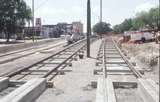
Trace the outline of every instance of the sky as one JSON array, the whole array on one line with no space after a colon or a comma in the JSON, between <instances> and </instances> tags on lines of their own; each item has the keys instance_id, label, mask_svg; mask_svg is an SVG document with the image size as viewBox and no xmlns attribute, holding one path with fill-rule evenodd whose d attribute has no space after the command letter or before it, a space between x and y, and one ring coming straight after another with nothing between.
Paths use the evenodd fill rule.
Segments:
<instances>
[{"instance_id":1,"label":"sky","mask_svg":"<svg viewBox=\"0 0 160 102\"><path fill-rule=\"evenodd\" d=\"M86 32L87 13L86 14L87 6L87 0L34 0L35 2L35 18L39 18L39 16L42 20L42 24L56 24L60 22L64 22L71 23L74 21L81 21L84 25L84 29ZM151 8L158 6L158 1L160 0L103 0L103 21L109 23L113 26L117 24L119 24L126 18L134 17L135 16L137 12L143 11L147 11ZM100 0L91 0L91 5L92 25L97 24L95 23L99 22ZM32 7L32 0L23 0L31 7Z\"/></svg>"}]
</instances>

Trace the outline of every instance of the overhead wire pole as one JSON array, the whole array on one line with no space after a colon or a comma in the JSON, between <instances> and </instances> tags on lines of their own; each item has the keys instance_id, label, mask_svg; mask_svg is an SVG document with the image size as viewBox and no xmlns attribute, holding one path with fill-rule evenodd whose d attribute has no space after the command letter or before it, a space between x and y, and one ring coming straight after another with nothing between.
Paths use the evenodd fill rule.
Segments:
<instances>
[{"instance_id":1,"label":"overhead wire pole","mask_svg":"<svg viewBox=\"0 0 160 102\"><path fill-rule=\"evenodd\" d=\"M159 11L158 24L158 31L160 31L160 0L159 1Z\"/></svg>"},{"instance_id":2,"label":"overhead wire pole","mask_svg":"<svg viewBox=\"0 0 160 102\"><path fill-rule=\"evenodd\" d=\"M102 29L102 0L100 0L100 24L101 28L100 29ZM101 36L102 39L102 34L100 34ZM101 31L102 31L103 30L101 30Z\"/></svg>"},{"instance_id":3,"label":"overhead wire pole","mask_svg":"<svg viewBox=\"0 0 160 102\"><path fill-rule=\"evenodd\" d=\"M35 30L34 21L34 0L32 0L32 24L33 32L32 39L34 43L34 41Z\"/></svg>"},{"instance_id":4,"label":"overhead wire pole","mask_svg":"<svg viewBox=\"0 0 160 102\"><path fill-rule=\"evenodd\" d=\"M100 0L100 21L102 24L102 0Z\"/></svg>"},{"instance_id":5,"label":"overhead wire pole","mask_svg":"<svg viewBox=\"0 0 160 102\"><path fill-rule=\"evenodd\" d=\"M159 6L158 10L159 8L158 21L158 33L160 30L160 0L159 1ZM159 65L158 65L160 69L160 42L159 44L159 56L158 61L159 59ZM159 84L160 82L160 74L159 75ZM158 71L160 72L160 70Z\"/></svg>"},{"instance_id":6,"label":"overhead wire pole","mask_svg":"<svg viewBox=\"0 0 160 102\"><path fill-rule=\"evenodd\" d=\"M91 29L91 13L90 0L88 0L87 3L87 57L90 57L90 43Z\"/></svg>"}]
</instances>

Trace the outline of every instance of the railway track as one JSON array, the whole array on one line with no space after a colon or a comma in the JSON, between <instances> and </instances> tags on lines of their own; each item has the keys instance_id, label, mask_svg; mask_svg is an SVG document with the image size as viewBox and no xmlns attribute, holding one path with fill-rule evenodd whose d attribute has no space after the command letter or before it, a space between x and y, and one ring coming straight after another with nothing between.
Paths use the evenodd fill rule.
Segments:
<instances>
[{"instance_id":1,"label":"railway track","mask_svg":"<svg viewBox=\"0 0 160 102\"><path fill-rule=\"evenodd\" d=\"M4 76L14 80L29 80L33 78L45 78L49 81L51 81L57 74L62 73L64 68L69 65L70 66L72 65L71 62L73 60L79 55L83 55L84 51L86 47L86 39L82 40L65 48L58 52L53 55L49 56L49 57L42 60L38 62L37 62L30 66L22 69L17 70Z\"/></svg>"},{"instance_id":2,"label":"railway track","mask_svg":"<svg viewBox=\"0 0 160 102\"><path fill-rule=\"evenodd\" d=\"M101 44L100 47L97 59L98 60L97 64L102 64L103 69L102 69L104 77L107 78L107 76L112 74L119 75L117 74L122 75L122 74L124 75L126 74L127 75L132 73L136 78L141 78L143 77L141 73L136 69L135 68L129 61L125 55L123 53L116 42L112 39L108 38L106 39L104 39Z\"/></svg>"},{"instance_id":3,"label":"railway track","mask_svg":"<svg viewBox=\"0 0 160 102\"><path fill-rule=\"evenodd\" d=\"M98 81L96 97L96 102L142 102L146 102L146 100L150 100L150 102L159 102L159 91L156 91L159 89L159 85L151 79L147 78L141 74L141 70L136 68L133 64L129 62L128 58L122 51L116 41L111 38L106 38L105 40L104 38L100 46L98 55L97 56L97 61L96 65L100 65L102 68L99 70L95 70L97 75L101 75L102 77L99 78ZM98 73L96 72L100 72L100 74Z\"/></svg>"},{"instance_id":4,"label":"railway track","mask_svg":"<svg viewBox=\"0 0 160 102\"><path fill-rule=\"evenodd\" d=\"M5 54L1 54L0 57L0 64L4 64L18 59L29 56L38 52L42 52L47 50L52 49L56 47L58 47L63 45L66 43L64 41L59 43L57 43L61 40L57 40L53 42L51 42L56 44L51 44L46 47L46 45L45 45L34 47L29 48L17 51L12 52Z\"/></svg>"}]
</instances>

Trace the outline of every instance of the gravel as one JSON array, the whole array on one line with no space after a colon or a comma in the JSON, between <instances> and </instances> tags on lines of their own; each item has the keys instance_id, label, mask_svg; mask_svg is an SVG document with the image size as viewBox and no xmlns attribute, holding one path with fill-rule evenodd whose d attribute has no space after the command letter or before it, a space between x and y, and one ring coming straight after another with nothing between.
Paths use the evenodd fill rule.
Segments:
<instances>
[{"instance_id":1,"label":"gravel","mask_svg":"<svg viewBox=\"0 0 160 102\"><path fill-rule=\"evenodd\" d=\"M128 43L122 44L122 48L127 54L130 58L131 63L132 62L136 62L136 63L138 67L143 69L146 70L145 76L148 78L150 78L157 82L158 84L159 80L159 67L158 63L159 49L158 44L156 44L153 42L149 43L139 44L126 44Z\"/></svg>"}]
</instances>

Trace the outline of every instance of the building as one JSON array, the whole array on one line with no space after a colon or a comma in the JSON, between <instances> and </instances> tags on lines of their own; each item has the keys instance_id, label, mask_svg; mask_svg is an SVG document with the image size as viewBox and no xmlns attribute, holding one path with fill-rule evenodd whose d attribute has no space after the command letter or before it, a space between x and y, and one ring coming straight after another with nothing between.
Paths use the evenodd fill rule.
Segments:
<instances>
[{"instance_id":1,"label":"building","mask_svg":"<svg viewBox=\"0 0 160 102\"><path fill-rule=\"evenodd\" d=\"M42 25L41 32L41 37L47 38L60 37L61 35L72 34L72 33L83 34L83 24L80 22L74 22L71 24L70 24L63 22L64 23L59 23L55 25Z\"/></svg>"},{"instance_id":2,"label":"building","mask_svg":"<svg viewBox=\"0 0 160 102\"><path fill-rule=\"evenodd\" d=\"M36 18L36 24L34 28L32 26L30 27L25 27L24 30L24 35L28 37L35 36L41 36L42 27L41 18Z\"/></svg>"},{"instance_id":3,"label":"building","mask_svg":"<svg viewBox=\"0 0 160 102\"><path fill-rule=\"evenodd\" d=\"M41 34L42 27L41 18L36 18L36 23L35 28L36 36L40 36Z\"/></svg>"},{"instance_id":4,"label":"building","mask_svg":"<svg viewBox=\"0 0 160 102\"><path fill-rule=\"evenodd\" d=\"M41 36L44 38L50 38L59 37L58 31L59 31L56 25L43 25L42 27Z\"/></svg>"},{"instance_id":5,"label":"building","mask_svg":"<svg viewBox=\"0 0 160 102\"><path fill-rule=\"evenodd\" d=\"M65 35L69 33L72 33L72 24L63 23L59 23L56 25L43 25L42 28L41 36L47 38L60 37L61 35Z\"/></svg>"},{"instance_id":6,"label":"building","mask_svg":"<svg viewBox=\"0 0 160 102\"><path fill-rule=\"evenodd\" d=\"M80 22L74 22L72 23L73 27L73 32L77 32L78 33L83 34L83 24Z\"/></svg>"},{"instance_id":7,"label":"building","mask_svg":"<svg viewBox=\"0 0 160 102\"><path fill-rule=\"evenodd\" d=\"M41 34L41 30L42 28L33 27L35 28L31 27L25 27L24 30L24 35L28 37L35 36L40 36Z\"/></svg>"}]
</instances>

